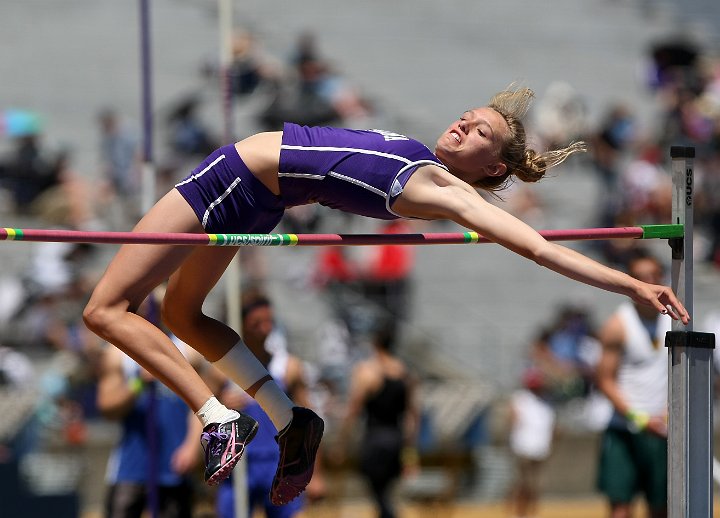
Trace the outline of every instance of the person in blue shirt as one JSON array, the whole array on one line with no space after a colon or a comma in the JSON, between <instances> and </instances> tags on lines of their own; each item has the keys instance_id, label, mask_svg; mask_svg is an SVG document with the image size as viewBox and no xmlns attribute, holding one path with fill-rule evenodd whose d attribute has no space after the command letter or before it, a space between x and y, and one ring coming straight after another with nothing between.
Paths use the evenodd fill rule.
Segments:
<instances>
[{"instance_id":1,"label":"person in blue shirt","mask_svg":"<svg viewBox=\"0 0 720 518\"><path fill-rule=\"evenodd\" d=\"M197 436L201 431L201 426L183 400L163 385L133 360L117 348L109 344L103 354L98 384L97 403L98 409L106 418L119 421L121 429L120 439L109 457L106 476L108 489L105 500L105 518L141 518L147 510L159 518L191 518L193 502L192 470L200 463L200 451L197 446ZM170 336L180 351L190 355L191 350L174 337Z\"/></svg>"},{"instance_id":2,"label":"person in blue shirt","mask_svg":"<svg viewBox=\"0 0 720 518\"><path fill-rule=\"evenodd\" d=\"M228 379L217 369L210 369L206 377L211 386L218 387L219 398L226 406L239 410L257 420L260 425L254 440L247 446L245 455L247 470L247 507L250 516L260 508L266 518L292 518L304 509L306 502L304 495L285 504L276 505L271 502L269 496L273 478L279 459L279 454L275 437L276 430L272 422L259 405L235 384ZM249 290L244 294L241 306L241 322L243 339L253 353L268 370L277 384L299 403L309 405L310 399L307 377L302 360L288 351L284 340L269 339L273 333L279 333L272 303L262 291ZM219 485L216 497L216 509L219 518L235 518L236 496L231 475ZM321 497L324 491L324 480L322 471L317 465L307 493L310 499Z\"/></svg>"}]
</instances>

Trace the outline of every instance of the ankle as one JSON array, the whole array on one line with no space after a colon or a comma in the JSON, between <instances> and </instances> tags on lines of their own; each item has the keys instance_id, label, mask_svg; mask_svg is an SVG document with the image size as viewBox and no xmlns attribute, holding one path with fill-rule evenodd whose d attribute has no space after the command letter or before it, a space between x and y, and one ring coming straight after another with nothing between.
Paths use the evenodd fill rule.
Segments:
<instances>
[{"instance_id":1,"label":"ankle","mask_svg":"<svg viewBox=\"0 0 720 518\"><path fill-rule=\"evenodd\" d=\"M215 397L211 397L196 413L196 415L201 421L204 428L213 423L221 424L236 418L239 416L237 411L229 409L219 402Z\"/></svg>"}]
</instances>

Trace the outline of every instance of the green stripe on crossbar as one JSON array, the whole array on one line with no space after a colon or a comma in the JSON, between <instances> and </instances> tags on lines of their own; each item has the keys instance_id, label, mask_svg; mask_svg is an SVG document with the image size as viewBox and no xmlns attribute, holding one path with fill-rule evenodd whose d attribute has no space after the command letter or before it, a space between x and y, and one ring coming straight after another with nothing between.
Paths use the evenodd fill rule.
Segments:
<instances>
[{"instance_id":1,"label":"green stripe on crossbar","mask_svg":"<svg viewBox=\"0 0 720 518\"><path fill-rule=\"evenodd\" d=\"M22 240L23 238L23 231L22 229L12 228L4 228L8 240Z\"/></svg>"},{"instance_id":2,"label":"green stripe on crossbar","mask_svg":"<svg viewBox=\"0 0 720 518\"><path fill-rule=\"evenodd\" d=\"M664 239L675 238L684 236L684 225L680 224L661 224L659 225L643 225L639 226L643 229L643 235L641 239Z\"/></svg>"}]
</instances>

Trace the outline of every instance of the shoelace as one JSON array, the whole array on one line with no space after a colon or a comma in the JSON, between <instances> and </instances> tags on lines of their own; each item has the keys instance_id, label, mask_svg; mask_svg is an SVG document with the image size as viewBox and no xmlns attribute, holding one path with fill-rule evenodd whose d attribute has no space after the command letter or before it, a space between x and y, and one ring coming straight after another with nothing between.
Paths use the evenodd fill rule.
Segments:
<instances>
[{"instance_id":1,"label":"shoelace","mask_svg":"<svg viewBox=\"0 0 720 518\"><path fill-rule=\"evenodd\" d=\"M206 451L206 461L209 456L221 455L223 447L223 442L229 439L229 434L219 431L212 431L210 432L203 432L201 438L207 446Z\"/></svg>"}]
</instances>

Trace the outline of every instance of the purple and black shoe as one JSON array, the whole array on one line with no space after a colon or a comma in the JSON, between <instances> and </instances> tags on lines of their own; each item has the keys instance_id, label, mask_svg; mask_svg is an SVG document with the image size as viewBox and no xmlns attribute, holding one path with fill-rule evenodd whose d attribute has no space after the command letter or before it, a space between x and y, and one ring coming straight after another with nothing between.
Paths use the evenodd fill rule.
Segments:
<instances>
[{"instance_id":1,"label":"purple and black shoe","mask_svg":"<svg viewBox=\"0 0 720 518\"><path fill-rule=\"evenodd\" d=\"M258 424L253 418L241 413L237 418L221 424L213 423L207 426L201 434L201 443L204 450L206 467L205 474L205 481L210 485L216 485L229 476L232 470L243 455L246 446L254 437L258 428Z\"/></svg>"}]
</instances>

